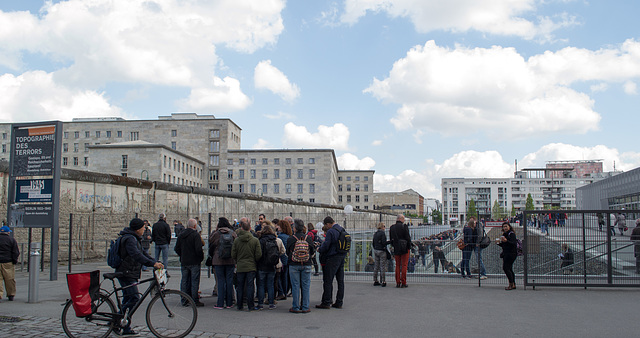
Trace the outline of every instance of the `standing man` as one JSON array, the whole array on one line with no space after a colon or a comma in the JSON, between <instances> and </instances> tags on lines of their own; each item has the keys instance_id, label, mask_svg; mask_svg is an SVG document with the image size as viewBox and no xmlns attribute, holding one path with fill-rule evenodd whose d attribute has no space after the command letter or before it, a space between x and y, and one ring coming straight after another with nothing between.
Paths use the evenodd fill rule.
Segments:
<instances>
[{"instance_id":1,"label":"standing man","mask_svg":"<svg viewBox=\"0 0 640 338\"><path fill-rule=\"evenodd\" d=\"M240 221L240 228L238 232L238 236L233 242L231 254L237 265L237 278L238 284L236 288L237 308L243 310L243 303L246 297L247 306L249 311L254 310L254 284L257 268L256 263L262 258L262 252L259 240L250 233L251 228L250 221L244 216Z\"/></svg>"},{"instance_id":2,"label":"standing man","mask_svg":"<svg viewBox=\"0 0 640 338\"><path fill-rule=\"evenodd\" d=\"M16 293L15 270L15 264L17 264L19 256L19 249L16 240L10 236L11 230L7 225L0 227L0 299L2 299L3 293L3 280L6 287L6 294L9 301L13 301Z\"/></svg>"},{"instance_id":3,"label":"standing man","mask_svg":"<svg viewBox=\"0 0 640 338\"><path fill-rule=\"evenodd\" d=\"M157 262L162 252L162 262L165 267L168 267L168 258L169 246L171 239L171 230L170 226L166 222L166 215L163 213L159 213L159 220L153 225L152 230L152 240L155 245L155 259ZM167 270L167 277L169 277L169 274Z\"/></svg>"},{"instance_id":4,"label":"standing man","mask_svg":"<svg viewBox=\"0 0 640 338\"><path fill-rule=\"evenodd\" d=\"M482 258L482 248L478 245L482 238L483 234L483 229L482 224L479 224L474 216L470 216L469 219L469 225L472 230L472 238L474 238L474 251L475 251L478 264L480 272L480 276L479 278L483 280L487 279L485 266L484 266Z\"/></svg>"},{"instance_id":5,"label":"standing man","mask_svg":"<svg viewBox=\"0 0 640 338\"><path fill-rule=\"evenodd\" d=\"M475 246L476 241L473 237L473 232L472 225L473 221L470 220L467 225L463 229L463 239L465 246L462 250L462 261L460 265L461 274L463 279L466 278L471 279L470 266L470 259L476 245Z\"/></svg>"},{"instance_id":6,"label":"standing man","mask_svg":"<svg viewBox=\"0 0 640 338\"><path fill-rule=\"evenodd\" d=\"M205 305L200 301L198 293L199 289L200 281L201 263L204 257L203 248L203 243L200 235L197 231L197 220L190 218L187 222L187 228L182 231L177 239L174 250L180 258L182 278L180 288L182 291L191 296L197 306L201 307Z\"/></svg>"},{"instance_id":7,"label":"standing man","mask_svg":"<svg viewBox=\"0 0 640 338\"><path fill-rule=\"evenodd\" d=\"M316 308L323 309L330 309L330 307L341 309L343 305L344 291L344 262L346 254L338 252L338 241L341 233L344 229L329 216L323 219L323 228L327 229L325 233L325 240L317 251L321 254L321 262L325 261L325 266L323 272L323 291L321 304L316 305ZM337 292L335 301L332 305L333 280L335 276L337 283Z\"/></svg>"},{"instance_id":8,"label":"standing man","mask_svg":"<svg viewBox=\"0 0 640 338\"><path fill-rule=\"evenodd\" d=\"M150 242L151 244L152 238L152 234L151 227L148 221L144 219L144 232L142 236L142 242L141 240L142 247L145 253L149 255ZM142 271L146 271L147 267L146 266L142 266Z\"/></svg>"},{"instance_id":9,"label":"standing man","mask_svg":"<svg viewBox=\"0 0 640 338\"><path fill-rule=\"evenodd\" d=\"M141 276L141 266L153 267L157 269L163 268L163 264L153 259L142 250L141 242L144 231L144 223L140 218L135 218L130 221L129 226L124 229L118 234L123 237L120 241L120 246L119 251L122 262L116 271L122 273L122 277L118 277L119 282L123 290L123 297L121 313L125 313L126 310L133 308L139 299L140 295L136 284ZM136 332L132 330L130 324L123 328L115 328L114 330L117 335L124 336L137 336Z\"/></svg>"},{"instance_id":10,"label":"standing man","mask_svg":"<svg viewBox=\"0 0 640 338\"><path fill-rule=\"evenodd\" d=\"M411 241L411 237L408 228L404 223L405 219L404 215L401 214L397 216L396 223L390 227L390 239L394 248L394 256L396 264L395 269L396 288L406 288L408 287L406 279L408 263L410 255Z\"/></svg>"},{"instance_id":11,"label":"standing man","mask_svg":"<svg viewBox=\"0 0 640 338\"><path fill-rule=\"evenodd\" d=\"M289 264L289 271L292 284L292 306L289 311L293 313L309 313L310 282L311 272L311 258L315 252L314 247L313 240L307 235L304 223L301 219L295 219L294 222L295 233L289 238L286 246L287 256L291 258Z\"/></svg>"},{"instance_id":12,"label":"standing man","mask_svg":"<svg viewBox=\"0 0 640 338\"><path fill-rule=\"evenodd\" d=\"M261 213L258 217L258 221L254 229L255 232L257 233L261 231L262 230L262 226L266 219L266 217L265 215Z\"/></svg>"}]
</instances>

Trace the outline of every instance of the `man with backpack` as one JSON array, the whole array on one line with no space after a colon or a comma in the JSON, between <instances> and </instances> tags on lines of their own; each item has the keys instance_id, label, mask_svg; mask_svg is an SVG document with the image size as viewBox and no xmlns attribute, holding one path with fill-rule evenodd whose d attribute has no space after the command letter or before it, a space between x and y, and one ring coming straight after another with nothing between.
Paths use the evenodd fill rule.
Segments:
<instances>
[{"instance_id":1,"label":"man with backpack","mask_svg":"<svg viewBox=\"0 0 640 338\"><path fill-rule=\"evenodd\" d=\"M162 262L165 267L168 267L168 260L169 246L171 239L171 230L170 226L166 222L166 215L163 213L159 213L159 220L153 225L152 230L152 241L154 242L155 250L155 259L158 260L162 252ZM169 277L169 274L167 270L167 277Z\"/></svg>"},{"instance_id":2,"label":"man with backpack","mask_svg":"<svg viewBox=\"0 0 640 338\"><path fill-rule=\"evenodd\" d=\"M289 239L287 243L287 254L289 258L289 273L292 286L292 306L289 311L293 313L309 313L309 298L311 271L311 258L315 252L314 244L312 239L306 232L306 228L303 221L295 218L294 223L295 233ZM302 297L302 301L300 305L300 297Z\"/></svg>"},{"instance_id":3,"label":"man with backpack","mask_svg":"<svg viewBox=\"0 0 640 338\"><path fill-rule=\"evenodd\" d=\"M217 286L217 302L213 309L224 309L226 304L226 308L231 308L233 303L233 274L235 266L235 262L231 256L231 251L234 240L237 236L227 218L220 216L216 230L209 238L209 248L208 255L212 257L212 265L215 271Z\"/></svg>"},{"instance_id":4,"label":"man with backpack","mask_svg":"<svg viewBox=\"0 0 640 338\"><path fill-rule=\"evenodd\" d=\"M278 245L275 230L272 226L266 223L263 223L261 229L261 235L259 240L262 252L262 257L258 263L257 268L258 272L257 281L257 292L258 304L255 309L258 310L262 310L265 296L265 287L267 292L269 307L270 310L276 308L275 303L274 284L275 278L276 266L280 260L280 255L285 253L284 246L282 252Z\"/></svg>"},{"instance_id":5,"label":"man with backpack","mask_svg":"<svg viewBox=\"0 0 640 338\"><path fill-rule=\"evenodd\" d=\"M321 255L321 262L326 262L323 272L323 292L321 304L316 305L316 308L323 309L329 309L332 307L340 309L343 305L344 291L344 262L346 254L343 250L339 250L339 243L342 233L345 232L344 228L335 222L332 217L328 216L323 219L324 228L327 229L325 233L325 240L318 250ZM337 288L336 301L332 303L333 282L334 276L337 282Z\"/></svg>"},{"instance_id":6,"label":"man with backpack","mask_svg":"<svg viewBox=\"0 0 640 338\"><path fill-rule=\"evenodd\" d=\"M180 258L182 279L181 278L180 290L191 296L196 305L200 307L205 305L199 299L198 290L199 292L201 264L204 257L203 248L203 243L200 235L197 231L197 222L194 218L187 221L187 228L181 231L176 243L174 250Z\"/></svg>"},{"instance_id":7,"label":"man with backpack","mask_svg":"<svg viewBox=\"0 0 640 338\"><path fill-rule=\"evenodd\" d=\"M232 258L236 261L237 269L237 279L238 283L236 288L237 302L237 306L238 310L242 310L245 296L249 312L254 310L254 282L256 274L256 263L262 258L262 252L259 240L251 234L251 224L247 217L243 217L240 221L241 228L238 232L238 236L233 242L231 254Z\"/></svg>"},{"instance_id":8,"label":"man with backpack","mask_svg":"<svg viewBox=\"0 0 640 338\"><path fill-rule=\"evenodd\" d=\"M156 269L160 269L164 267L162 263L155 261L149 254L144 252L142 248L141 242L144 231L144 222L138 218L133 218L130 222L128 227L124 228L119 234L121 237L119 241L118 252L121 261L115 271L123 275L117 278L123 290L123 298L121 312L122 313L132 308L138 301L140 296L136 284L141 276L141 270L142 266L153 267ZM120 329L114 329L119 336L137 336L136 332L132 330L129 324L120 331Z\"/></svg>"}]
</instances>

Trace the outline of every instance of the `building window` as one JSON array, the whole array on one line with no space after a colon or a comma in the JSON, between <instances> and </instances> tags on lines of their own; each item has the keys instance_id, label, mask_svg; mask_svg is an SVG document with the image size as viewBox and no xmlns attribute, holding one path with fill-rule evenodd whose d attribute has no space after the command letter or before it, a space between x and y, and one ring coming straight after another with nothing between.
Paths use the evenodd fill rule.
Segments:
<instances>
[{"instance_id":1,"label":"building window","mask_svg":"<svg viewBox=\"0 0 640 338\"><path fill-rule=\"evenodd\" d=\"M2 134L3 140L7 140L8 134L6 133L4 133Z\"/></svg>"},{"instance_id":2,"label":"building window","mask_svg":"<svg viewBox=\"0 0 640 338\"><path fill-rule=\"evenodd\" d=\"M250 169L250 179L255 179L256 177L256 170L254 169Z\"/></svg>"},{"instance_id":3,"label":"building window","mask_svg":"<svg viewBox=\"0 0 640 338\"><path fill-rule=\"evenodd\" d=\"M257 159L253 158L251 159L250 160L250 164L252 165L256 165L256 160Z\"/></svg>"},{"instance_id":4,"label":"building window","mask_svg":"<svg viewBox=\"0 0 640 338\"><path fill-rule=\"evenodd\" d=\"M262 160L262 164L264 165L268 165L268 160L267 158L263 158Z\"/></svg>"},{"instance_id":5,"label":"building window","mask_svg":"<svg viewBox=\"0 0 640 338\"><path fill-rule=\"evenodd\" d=\"M89 164L89 159L88 157L84 157L84 166L88 166Z\"/></svg>"},{"instance_id":6,"label":"building window","mask_svg":"<svg viewBox=\"0 0 640 338\"><path fill-rule=\"evenodd\" d=\"M68 139L69 135L69 133L68 132L64 132L63 134L63 138L66 139Z\"/></svg>"},{"instance_id":7,"label":"building window","mask_svg":"<svg viewBox=\"0 0 640 338\"><path fill-rule=\"evenodd\" d=\"M346 191L351 191L351 185L349 184L347 184Z\"/></svg>"},{"instance_id":8,"label":"building window","mask_svg":"<svg viewBox=\"0 0 640 338\"><path fill-rule=\"evenodd\" d=\"M172 141L171 143L171 147L174 151L175 149L176 151L177 145L175 141Z\"/></svg>"},{"instance_id":9,"label":"building window","mask_svg":"<svg viewBox=\"0 0 640 338\"><path fill-rule=\"evenodd\" d=\"M121 176L126 177L128 177L128 174L126 173L122 173Z\"/></svg>"},{"instance_id":10,"label":"building window","mask_svg":"<svg viewBox=\"0 0 640 338\"><path fill-rule=\"evenodd\" d=\"M360 195L356 195L355 198L355 202L358 203L360 202Z\"/></svg>"},{"instance_id":11,"label":"building window","mask_svg":"<svg viewBox=\"0 0 640 338\"><path fill-rule=\"evenodd\" d=\"M256 184L251 184L250 187L250 192L253 194L257 193L256 192Z\"/></svg>"},{"instance_id":12,"label":"building window","mask_svg":"<svg viewBox=\"0 0 640 338\"><path fill-rule=\"evenodd\" d=\"M171 130L171 137L177 137L177 130Z\"/></svg>"},{"instance_id":13,"label":"building window","mask_svg":"<svg viewBox=\"0 0 640 338\"><path fill-rule=\"evenodd\" d=\"M209 152L219 152L219 141L210 141Z\"/></svg>"},{"instance_id":14,"label":"building window","mask_svg":"<svg viewBox=\"0 0 640 338\"><path fill-rule=\"evenodd\" d=\"M220 131L217 129L213 129L211 130L210 131L210 138L219 138L220 136Z\"/></svg>"},{"instance_id":15,"label":"building window","mask_svg":"<svg viewBox=\"0 0 640 338\"><path fill-rule=\"evenodd\" d=\"M266 194L267 193L268 185L266 184L262 184L262 194Z\"/></svg>"},{"instance_id":16,"label":"building window","mask_svg":"<svg viewBox=\"0 0 640 338\"><path fill-rule=\"evenodd\" d=\"M6 146L8 145L4 144L2 146L2 152L5 153L6 153Z\"/></svg>"},{"instance_id":17,"label":"building window","mask_svg":"<svg viewBox=\"0 0 640 338\"><path fill-rule=\"evenodd\" d=\"M164 174L163 175L163 182L166 182L166 178L168 178L166 176L168 175Z\"/></svg>"},{"instance_id":18,"label":"building window","mask_svg":"<svg viewBox=\"0 0 640 338\"><path fill-rule=\"evenodd\" d=\"M364 187L364 191L368 191L368 184L365 184Z\"/></svg>"},{"instance_id":19,"label":"building window","mask_svg":"<svg viewBox=\"0 0 640 338\"><path fill-rule=\"evenodd\" d=\"M139 132L131 132L130 135L130 139L131 141L135 141L139 139Z\"/></svg>"},{"instance_id":20,"label":"building window","mask_svg":"<svg viewBox=\"0 0 640 338\"><path fill-rule=\"evenodd\" d=\"M244 169L240 169L239 172L239 179L244 179Z\"/></svg>"},{"instance_id":21,"label":"building window","mask_svg":"<svg viewBox=\"0 0 640 338\"><path fill-rule=\"evenodd\" d=\"M279 184L274 184L274 194L279 194Z\"/></svg>"},{"instance_id":22,"label":"building window","mask_svg":"<svg viewBox=\"0 0 640 338\"><path fill-rule=\"evenodd\" d=\"M346 179L346 181L351 181L351 177L349 176L347 176Z\"/></svg>"},{"instance_id":23,"label":"building window","mask_svg":"<svg viewBox=\"0 0 640 338\"><path fill-rule=\"evenodd\" d=\"M280 158L276 158L273 160L275 165L279 165L280 164L279 159Z\"/></svg>"},{"instance_id":24,"label":"building window","mask_svg":"<svg viewBox=\"0 0 640 338\"><path fill-rule=\"evenodd\" d=\"M233 190L233 186L232 184L228 184L227 187L227 191L232 192Z\"/></svg>"},{"instance_id":25,"label":"building window","mask_svg":"<svg viewBox=\"0 0 640 338\"><path fill-rule=\"evenodd\" d=\"M63 157L63 166L67 166L68 164L68 159L67 157Z\"/></svg>"},{"instance_id":26,"label":"building window","mask_svg":"<svg viewBox=\"0 0 640 338\"><path fill-rule=\"evenodd\" d=\"M297 164L303 164L303 158L297 158Z\"/></svg>"},{"instance_id":27,"label":"building window","mask_svg":"<svg viewBox=\"0 0 640 338\"><path fill-rule=\"evenodd\" d=\"M128 155L122 155L122 169L127 169L128 167Z\"/></svg>"},{"instance_id":28,"label":"building window","mask_svg":"<svg viewBox=\"0 0 640 338\"><path fill-rule=\"evenodd\" d=\"M268 169L262 169L262 179L267 179L268 177Z\"/></svg>"},{"instance_id":29,"label":"building window","mask_svg":"<svg viewBox=\"0 0 640 338\"><path fill-rule=\"evenodd\" d=\"M279 179L279 169L274 169L274 179Z\"/></svg>"},{"instance_id":30,"label":"building window","mask_svg":"<svg viewBox=\"0 0 640 338\"><path fill-rule=\"evenodd\" d=\"M309 169L309 179L315 179L315 169Z\"/></svg>"},{"instance_id":31,"label":"building window","mask_svg":"<svg viewBox=\"0 0 640 338\"><path fill-rule=\"evenodd\" d=\"M342 181L342 177L340 175L338 178L338 181Z\"/></svg>"},{"instance_id":32,"label":"building window","mask_svg":"<svg viewBox=\"0 0 640 338\"><path fill-rule=\"evenodd\" d=\"M219 155L213 155L212 158L211 165L215 166L219 166Z\"/></svg>"},{"instance_id":33,"label":"building window","mask_svg":"<svg viewBox=\"0 0 640 338\"><path fill-rule=\"evenodd\" d=\"M290 165L291 163L291 158L286 158L285 160L285 164Z\"/></svg>"},{"instance_id":34,"label":"building window","mask_svg":"<svg viewBox=\"0 0 640 338\"><path fill-rule=\"evenodd\" d=\"M297 184L297 193L303 193L303 184Z\"/></svg>"},{"instance_id":35,"label":"building window","mask_svg":"<svg viewBox=\"0 0 640 338\"><path fill-rule=\"evenodd\" d=\"M218 174L218 170L216 169L212 169L214 170L209 170L209 180L212 181L217 181L219 179Z\"/></svg>"},{"instance_id":36,"label":"building window","mask_svg":"<svg viewBox=\"0 0 640 338\"><path fill-rule=\"evenodd\" d=\"M85 152L89 152L89 143L84 143L84 150Z\"/></svg>"},{"instance_id":37,"label":"building window","mask_svg":"<svg viewBox=\"0 0 640 338\"><path fill-rule=\"evenodd\" d=\"M168 156L164 155L163 160L163 165L165 169L167 167L166 162L167 164L167 157Z\"/></svg>"},{"instance_id":38,"label":"building window","mask_svg":"<svg viewBox=\"0 0 640 338\"><path fill-rule=\"evenodd\" d=\"M75 131L74 134L74 138L77 138L75 139L79 138L79 131Z\"/></svg>"},{"instance_id":39,"label":"building window","mask_svg":"<svg viewBox=\"0 0 640 338\"><path fill-rule=\"evenodd\" d=\"M309 201L311 203L315 203L315 198L310 198Z\"/></svg>"},{"instance_id":40,"label":"building window","mask_svg":"<svg viewBox=\"0 0 640 338\"><path fill-rule=\"evenodd\" d=\"M359 184L355 184L355 191L360 191L360 185Z\"/></svg>"},{"instance_id":41,"label":"building window","mask_svg":"<svg viewBox=\"0 0 640 338\"><path fill-rule=\"evenodd\" d=\"M210 184L209 187L211 190L218 190L218 184Z\"/></svg>"},{"instance_id":42,"label":"building window","mask_svg":"<svg viewBox=\"0 0 640 338\"><path fill-rule=\"evenodd\" d=\"M95 132L96 138L100 138L101 134L101 132L99 131L97 131Z\"/></svg>"},{"instance_id":43,"label":"building window","mask_svg":"<svg viewBox=\"0 0 640 338\"><path fill-rule=\"evenodd\" d=\"M369 202L368 195L364 195L364 202Z\"/></svg>"},{"instance_id":44,"label":"building window","mask_svg":"<svg viewBox=\"0 0 640 338\"><path fill-rule=\"evenodd\" d=\"M315 194L315 184L309 184L309 193L313 194L314 192Z\"/></svg>"},{"instance_id":45,"label":"building window","mask_svg":"<svg viewBox=\"0 0 640 338\"><path fill-rule=\"evenodd\" d=\"M245 159L242 159L242 158L238 160L239 164L240 165L244 165L245 163Z\"/></svg>"},{"instance_id":46,"label":"building window","mask_svg":"<svg viewBox=\"0 0 640 338\"><path fill-rule=\"evenodd\" d=\"M85 138L89 138L90 136L90 131L85 131Z\"/></svg>"},{"instance_id":47,"label":"building window","mask_svg":"<svg viewBox=\"0 0 640 338\"><path fill-rule=\"evenodd\" d=\"M239 184L239 192L242 193L244 192L244 184Z\"/></svg>"},{"instance_id":48,"label":"building window","mask_svg":"<svg viewBox=\"0 0 640 338\"><path fill-rule=\"evenodd\" d=\"M339 195L338 198L338 202L340 202L340 204L343 200L342 195Z\"/></svg>"},{"instance_id":49,"label":"building window","mask_svg":"<svg viewBox=\"0 0 640 338\"><path fill-rule=\"evenodd\" d=\"M338 191L341 192L343 191L343 186L344 185L340 184L338 186Z\"/></svg>"},{"instance_id":50,"label":"building window","mask_svg":"<svg viewBox=\"0 0 640 338\"><path fill-rule=\"evenodd\" d=\"M78 166L79 162L78 157L73 157L73 164L74 166Z\"/></svg>"},{"instance_id":51,"label":"building window","mask_svg":"<svg viewBox=\"0 0 640 338\"><path fill-rule=\"evenodd\" d=\"M228 179L233 179L233 170L229 169L231 170L228 170Z\"/></svg>"},{"instance_id":52,"label":"building window","mask_svg":"<svg viewBox=\"0 0 640 338\"><path fill-rule=\"evenodd\" d=\"M79 145L78 143L74 143L74 152L76 152L76 154L79 150Z\"/></svg>"},{"instance_id":53,"label":"building window","mask_svg":"<svg viewBox=\"0 0 640 338\"><path fill-rule=\"evenodd\" d=\"M106 136L107 138L111 138L112 134L111 135L111 131L106 131Z\"/></svg>"},{"instance_id":54,"label":"building window","mask_svg":"<svg viewBox=\"0 0 640 338\"><path fill-rule=\"evenodd\" d=\"M233 165L233 159L228 159L227 161L227 165Z\"/></svg>"},{"instance_id":55,"label":"building window","mask_svg":"<svg viewBox=\"0 0 640 338\"><path fill-rule=\"evenodd\" d=\"M315 164L315 158L309 158L309 164Z\"/></svg>"},{"instance_id":56,"label":"building window","mask_svg":"<svg viewBox=\"0 0 640 338\"><path fill-rule=\"evenodd\" d=\"M285 179L291 179L291 169L286 169L285 172Z\"/></svg>"},{"instance_id":57,"label":"building window","mask_svg":"<svg viewBox=\"0 0 640 338\"><path fill-rule=\"evenodd\" d=\"M63 152L68 152L68 145L67 143L63 143Z\"/></svg>"},{"instance_id":58,"label":"building window","mask_svg":"<svg viewBox=\"0 0 640 338\"><path fill-rule=\"evenodd\" d=\"M117 131L117 136L118 138L122 138L122 131Z\"/></svg>"},{"instance_id":59,"label":"building window","mask_svg":"<svg viewBox=\"0 0 640 338\"><path fill-rule=\"evenodd\" d=\"M364 176L364 181L368 181L368 176Z\"/></svg>"},{"instance_id":60,"label":"building window","mask_svg":"<svg viewBox=\"0 0 640 338\"><path fill-rule=\"evenodd\" d=\"M350 203L351 201L351 195L347 195L347 201L345 202Z\"/></svg>"},{"instance_id":61,"label":"building window","mask_svg":"<svg viewBox=\"0 0 640 338\"><path fill-rule=\"evenodd\" d=\"M285 187L285 193L287 194L291 194L291 184L286 184Z\"/></svg>"},{"instance_id":62,"label":"building window","mask_svg":"<svg viewBox=\"0 0 640 338\"><path fill-rule=\"evenodd\" d=\"M297 178L299 179L303 179L303 169L298 169L297 172Z\"/></svg>"}]
</instances>

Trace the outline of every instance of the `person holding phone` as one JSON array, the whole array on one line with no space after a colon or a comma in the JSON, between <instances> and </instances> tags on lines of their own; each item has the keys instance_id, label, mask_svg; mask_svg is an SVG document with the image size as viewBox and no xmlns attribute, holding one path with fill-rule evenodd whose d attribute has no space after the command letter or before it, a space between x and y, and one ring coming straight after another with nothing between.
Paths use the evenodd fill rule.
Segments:
<instances>
[{"instance_id":1,"label":"person holding phone","mask_svg":"<svg viewBox=\"0 0 640 338\"><path fill-rule=\"evenodd\" d=\"M503 222L502 227L503 235L497 240L497 244L502 247L503 252L499 255L503 260L503 270L509 281L509 286L504 288L507 290L511 290L516 289L515 278L515 274L513 271L513 265L517 257L517 242L515 233L512 227L509 222Z\"/></svg>"}]
</instances>

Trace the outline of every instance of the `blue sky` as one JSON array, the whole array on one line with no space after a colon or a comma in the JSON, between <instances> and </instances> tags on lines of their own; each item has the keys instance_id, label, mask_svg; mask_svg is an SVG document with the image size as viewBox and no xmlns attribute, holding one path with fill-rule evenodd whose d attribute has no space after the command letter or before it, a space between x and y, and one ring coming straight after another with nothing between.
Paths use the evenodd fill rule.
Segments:
<instances>
[{"instance_id":1,"label":"blue sky","mask_svg":"<svg viewBox=\"0 0 640 338\"><path fill-rule=\"evenodd\" d=\"M395 191L413 188L426 197L440 198L440 180L444 177L512 177L515 159L519 168L544 166L546 161L603 159L605 170L628 170L640 166L640 153L632 141L638 120L640 66L639 5L637 1L528 0L456 1L422 0L278 1L74 0L66 1L0 1L0 121L5 122L32 121L97 116L120 116L130 119L152 119L175 112L196 112L234 120L242 129L242 148L334 148L341 169L375 169L374 188L378 191Z\"/></svg>"}]
</instances>

